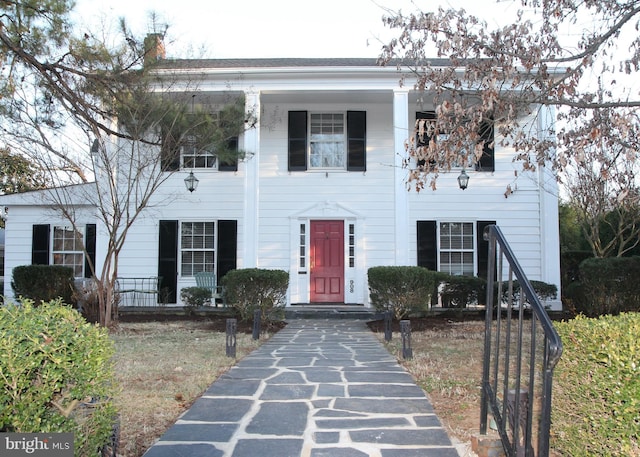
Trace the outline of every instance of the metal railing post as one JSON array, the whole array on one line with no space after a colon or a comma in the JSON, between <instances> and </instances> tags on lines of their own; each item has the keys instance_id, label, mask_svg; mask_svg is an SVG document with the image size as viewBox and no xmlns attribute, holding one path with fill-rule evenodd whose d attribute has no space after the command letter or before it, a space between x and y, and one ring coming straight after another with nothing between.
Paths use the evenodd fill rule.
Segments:
<instances>
[{"instance_id":1,"label":"metal railing post","mask_svg":"<svg viewBox=\"0 0 640 457\"><path fill-rule=\"evenodd\" d=\"M392 339L392 315L391 311L386 311L384 314L384 337L386 342L390 342Z\"/></svg>"},{"instance_id":2,"label":"metal railing post","mask_svg":"<svg viewBox=\"0 0 640 457\"><path fill-rule=\"evenodd\" d=\"M237 336L236 338L237 326L237 319L231 318L226 320L226 356L235 358L236 356Z\"/></svg>"},{"instance_id":3,"label":"metal railing post","mask_svg":"<svg viewBox=\"0 0 640 457\"><path fill-rule=\"evenodd\" d=\"M257 340L260 338L261 320L261 311L262 310L258 309L254 311L253 327L252 331L253 330L252 334L253 340Z\"/></svg>"},{"instance_id":4,"label":"metal railing post","mask_svg":"<svg viewBox=\"0 0 640 457\"><path fill-rule=\"evenodd\" d=\"M411 334L410 320L401 320L400 322L402 341L402 355L405 360L409 360L412 359Z\"/></svg>"}]
</instances>

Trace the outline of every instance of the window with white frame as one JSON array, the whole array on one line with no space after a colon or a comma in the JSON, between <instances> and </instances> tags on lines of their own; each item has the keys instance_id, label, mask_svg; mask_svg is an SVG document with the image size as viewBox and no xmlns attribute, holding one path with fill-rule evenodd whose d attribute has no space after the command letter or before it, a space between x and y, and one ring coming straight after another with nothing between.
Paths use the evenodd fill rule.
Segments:
<instances>
[{"instance_id":1,"label":"window with white frame","mask_svg":"<svg viewBox=\"0 0 640 457\"><path fill-rule=\"evenodd\" d=\"M69 226L53 226L53 243L52 256L54 265L60 265L72 268L75 277L83 277L84 262L83 239L83 234Z\"/></svg>"},{"instance_id":2,"label":"window with white frame","mask_svg":"<svg viewBox=\"0 0 640 457\"><path fill-rule=\"evenodd\" d=\"M345 113L311 113L310 118L310 167L324 169L330 168L337 169L344 169L346 162L346 140L345 117Z\"/></svg>"},{"instance_id":3,"label":"window with white frame","mask_svg":"<svg viewBox=\"0 0 640 457\"><path fill-rule=\"evenodd\" d=\"M440 222L439 227L439 256L440 264L439 271L455 275L461 275L474 276L474 249L475 243L474 224L470 222Z\"/></svg>"},{"instance_id":4,"label":"window with white frame","mask_svg":"<svg viewBox=\"0 0 640 457\"><path fill-rule=\"evenodd\" d=\"M181 164L183 168L196 168L215 169L217 166L217 156L213 147L201 144L203 140L195 134L187 135L182 142L181 153ZM213 120L215 124L219 124L219 113L215 112L209 114ZM196 131L198 126L193 126Z\"/></svg>"},{"instance_id":5,"label":"window with white frame","mask_svg":"<svg viewBox=\"0 0 640 457\"><path fill-rule=\"evenodd\" d=\"M189 136L184 140L181 151L182 168L206 168L215 169L217 162L217 156L211 148L202 148L198 146L196 136Z\"/></svg>"},{"instance_id":6,"label":"window with white frame","mask_svg":"<svg viewBox=\"0 0 640 457\"><path fill-rule=\"evenodd\" d=\"M458 157L453 160L448 164L452 167L475 169L477 171L487 171L491 172L495 170L494 157L494 134L493 115L488 114L485 120L481 122L478 133L478 138L465 144L458 144L459 152L460 156L468 154L466 164ZM416 122L421 124L420 134L417 134L415 140L417 147L428 147L431 141L435 143L441 143L447 141L450 135L449 132L436 132L437 115L435 111L426 111L422 112L416 112ZM428 159L417 159L417 166L425 170L431 170L436 162L435 158ZM484 143L482 156L476 159L474 156L474 150L478 141L483 141Z\"/></svg>"},{"instance_id":7,"label":"window with white frame","mask_svg":"<svg viewBox=\"0 0 640 457\"><path fill-rule=\"evenodd\" d=\"M215 222L182 222L180 242L181 250L181 276L193 276L197 273L202 272L214 272L215 258Z\"/></svg>"}]
</instances>

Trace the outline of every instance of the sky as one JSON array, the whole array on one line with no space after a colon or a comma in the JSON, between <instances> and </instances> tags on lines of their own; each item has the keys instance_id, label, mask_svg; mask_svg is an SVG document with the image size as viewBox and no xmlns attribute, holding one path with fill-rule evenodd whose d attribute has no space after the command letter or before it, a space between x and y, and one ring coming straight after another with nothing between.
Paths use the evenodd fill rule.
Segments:
<instances>
[{"instance_id":1,"label":"sky","mask_svg":"<svg viewBox=\"0 0 640 457\"><path fill-rule=\"evenodd\" d=\"M382 23L382 16L386 14L385 8L405 13L435 9L439 5L446 7L465 7L466 11L482 12L488 4L492 5L492 17L500 17L495 11L515 9L514 2L497 2L493 0L299 0L110 0L106 2L91 0L76 0L79 22L94 24L92 30L97 30L105 19L124 17L135 34L142 36L153 29L148 12L155 11L159 18L157 31L164 31L163 23L168 25L165 42L167 50L167 57L214 58L361 57L379 57L382 46L397 34Z\"/></svg>"}]
</instances>

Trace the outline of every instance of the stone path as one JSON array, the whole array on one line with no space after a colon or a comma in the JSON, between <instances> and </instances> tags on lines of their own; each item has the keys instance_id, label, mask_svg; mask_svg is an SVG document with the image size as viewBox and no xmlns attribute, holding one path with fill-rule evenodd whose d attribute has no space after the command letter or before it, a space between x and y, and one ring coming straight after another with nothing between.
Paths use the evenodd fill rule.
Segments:
<instances>
[{"instance_id":1,"label":"stone path","mask_svg":"<svg viewBox=\"0 0 640 457\"><path fill-rule=\"evenodd\" d=\"M458 457L458 453L441 425L424 393L368 329L364 321L295 319L215 382L147 452L144 457L416 457Z\"/></svg>"}]
</instances>

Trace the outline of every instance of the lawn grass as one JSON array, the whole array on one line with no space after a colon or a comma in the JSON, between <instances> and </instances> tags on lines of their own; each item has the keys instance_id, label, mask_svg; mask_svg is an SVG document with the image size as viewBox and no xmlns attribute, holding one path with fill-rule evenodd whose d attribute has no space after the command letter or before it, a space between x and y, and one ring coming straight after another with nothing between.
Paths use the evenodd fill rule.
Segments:
<instances>
[{"instance_id":1,"label":"lawn grass","mask_svg":"<svg viewBox=\"0 0 640 457\"><path fill-rule=\"evenodd\" d=\"M111 334L116 346L115 364L116 376L120 390L115 402L120 413L121 431L118 455L122 457L140 457L209 386L212 382L236 363L235 359L226 357L226 333L206 321L177 321L168 322L120 323L119 328ZM253 340L251 334L237 332L237 359L241 358L261 344ZM261 341L268 337L263 335Z\"/></svg>"},{"instance_id":2,"label":"lawn grass","mask_svg":"<svg viewBox=\"0 0 640 457\"><path fill-rule=\"evenodd\" d=\"M484 334L484 321L476 320L457 322L443 319L439 320L412 321L411 343L413 356L412 360L403 360L401 334L394 331L392 341L385 344L390 352L397 357L399 361L413 377L418 385L426 392L437 414L449 434L462 442L470 442L472 435L478 435L480 422L480 403ZM373 328L380 340L384 342L384 332Z\"/></svg>"}]
</instances>

